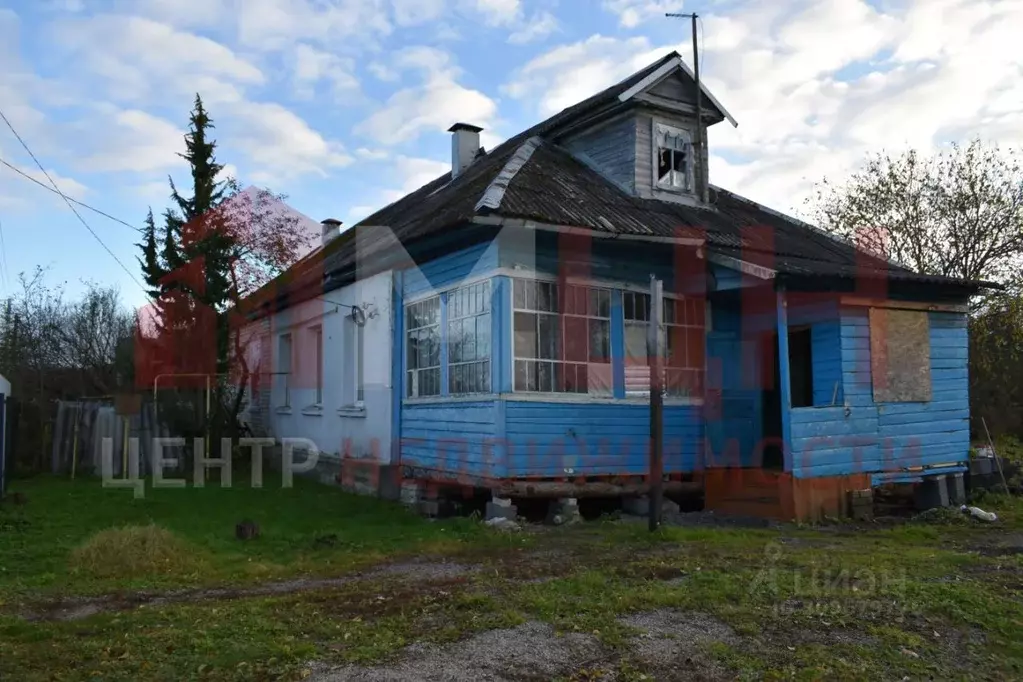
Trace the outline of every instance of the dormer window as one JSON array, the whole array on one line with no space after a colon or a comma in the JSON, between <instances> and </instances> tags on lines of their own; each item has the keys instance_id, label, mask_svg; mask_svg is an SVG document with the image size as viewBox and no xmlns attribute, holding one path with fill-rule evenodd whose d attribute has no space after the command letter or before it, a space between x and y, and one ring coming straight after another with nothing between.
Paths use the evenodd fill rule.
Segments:
<instances>
[{"instance_id":1,"label":"dormer window","mask_svg":"<svg viewBox=\"0 0 1023 682\"><path fill-rule=\"evenodd\" d=\"M654 138L656 142L655 170L656 184L658 188L674 191L691 191L693 186L693 164L692 143L690 133L686 130L654 122Z\"/></svg>"}]
</instances>

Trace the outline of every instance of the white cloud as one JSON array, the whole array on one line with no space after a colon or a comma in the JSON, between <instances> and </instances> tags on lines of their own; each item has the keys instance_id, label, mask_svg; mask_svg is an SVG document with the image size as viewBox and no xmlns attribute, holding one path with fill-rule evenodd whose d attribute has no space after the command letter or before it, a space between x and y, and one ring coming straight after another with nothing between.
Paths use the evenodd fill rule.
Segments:
<instances>
[{"instance_id":1,"label":"white cloud","mask_svg":"<svg viewBox=\"0 0 1023 682\"><path fill-rule=\"evenodd\" d=\"M634 28L643 22L656 17L666 19L664 15L668 12L680 12L684 4L682 0L604 0L602 5L605 10L618 16L620 25L625 28Z\"/></svg>"},{"instance_id":2,"label":"white cloud","mask_svg":"<svg viewBox=\"0 0 1023 682\"><path fill-rule=\"evenodd\" d=\"M257 169L250 174L253 182L278 182L305 174L326 175L329 170L349 165L353 160L340 142L326 139L295 113L276 103L264 102L246 102L230 113L237 122L238 132L233 138L234 143L246 154Z\"/></svg>"},{"instance_id":3,"label":"white cloud","mask_svg":"<svg viewBox=\"0 0 1023 682\"><path fill-rule=\"evenodd\" d=\"M400 90L391 95L382 107L356 126L356 134L367 135L381 144L392 145L413 140L426 131L444 131L456 121L467 121L486 128L496 119L497 103L482 92L463 86L456 81L460 73L448 54L435 48L421 46L408 48L395 55L394 63L397 68L417 72L421 78L420 84Z\"/></svg>"},{"instance_id":4,"label":"white cloud","mask_svg":"<svg viewBox=\"0 0 1023 682\"><path fill-rule=\"evenodd\" d=\"M386 8L380 0L332 0L325 2L318 0L245 0L235 6L238 36L241 43L247 47L260 50L279 50L299 40L316 41L332 45L342 41L353 43L367 43L392 31Z\"/></svg>"},{"instance_id":5,"label":"white cloud","mask_svg":"<svg viewBox=\"0 0 1023 682\"><path fill-rule=\"evenodd\" d=\"M141 173L160 171L180 165L182 161L178 154L183 148L184 131L169 121L137 109L111 111L102 117L108 127L104 134L95 139L92 144L95 149L76 163L89 172L136 172Z\"/></svg>"},{"instance_id":6,"label":"white cloud","mask_svg":"<svg viewBox=\"0 0 1023 682\"><path fill-rule=\"evenodd\" d=\"M330 84L331 89L335 96L349 95L360 90L360 83L354 74L355 66L353 59L341 57L305 44L298 44L294 51L292 67L296 94L300 97L309 99L315 95L316 85L322 80Z\"/></svg>"},{"instance_id":7,"label":"white cloud","mask_svg":"<svg viewBox=\"0 0 1023 682\"><path fill-rule=\"evenodd\" d=\"M400 26L412 26L430 22L435 20L442 16L445 10L445 0L391 0L394 19L394 23Z\"/></svg>"},{"instance_id":8,"label":"white cloud","mask_svg":"<svg viewBox=\"0 0 1023 682\"><path fill-rule=\"evenodd\" d=\"M473 10L481 15L487 25L496 26L511 24L519 17L521 10L520 0L466 0L467 5Z\"/></svg>"},{"instance_id":9,"label":"white cloud","mask_svg":"<svg viewBox=\"0 0 1023 682\"><path fill-rule=\"evenodd\" d=\"M625 40L595 35L583 41L557 47L535 58L517 70L510 81L501 88L504 93L516 99L535 100L540 114L547 116L590 96L629 75L655 59L647 39L639 37Z\"/></svg>"},{"instance_id":10,"label":"white cloud","mask_svg":"<svg viewBox=\"0 0 1023 682\"><path fill-rule=\"evenodd\" d=\"M54 28L54 38L58 49L67 51L72 59L72 68L82 68L101 79L113 98L129 101L143 101L153 96L171 92L189 94L204 90L209 101L239 99L241 86L262 84L265 79L260 69L225 46L210 39L144 18L113 15L98 15L59 21Z\"/></svg>"},{"instance_id":11,"label":"white cloud","mask_svg":"<svg viewBox=\"0 0 1023 682\"><path fill-rule=\"evenodd\" d=\"M1023 142L1023 68L1018 59L1018 26L1023 24L1023 3L967 0L913 0L879 9L862 0L791 0L772 4L750 0L728 7L728 15L706 15L701 67L708 86L741 124L736 130L724 123L711 128L712 181L783 210L797 210L821 176L843 176L860 164L866 152L911 145L927 151L949 140L979 135L1009 144ZM644 38L595 37L557 47L539 55L516 71L501 90L512 98L535 102L540 115L549 115L606 87L662 56L671 46L656 47ZM657 4L608 0L605 6L620 13ZM676 48L688 60L692 48L685 42Z\"/></svg>"},{"instance_id":12,"label":"white cloud","mask_svg":"<svg viewBox=\"0 0 1023 682\"><path fill-rule=\"evenodd\" d=\"M0 167L0 207L12 210L30 210L42 203L66 210L66 205L60 195L51 190L51 178L61 193L72 199L83 200L89 191L87 186L74 178L62 174L52 168L47 168L45 174L36 167L25 164L18 167L23 172L43 185L36 184L5 167Z\"/></svg>"},{"instance_id":13,"label":"white cloud","mask_svg":"<svg viewBox=\"0 0 1023 682\"><path fill-rule=\"evenodd\" d=\"M361 147L355 150L355 156L361 160L370 161L377 161L384 160L390 157L390 153L386 150L380 149L374 149L363 147Z\"/></svg>"},{"instance_id":14,"label":"white cloud","mask_svg":"<svg viewBox=\"0 0 1023 682\"><path fill-rule=\"evenodd\" d=\"M535 15L519 29L509 35L508 42L514 44L523 44L541 40L545 38L558 29L559 25L556 18L550 13L546 11L540 11Z\"/></svg>"},{"instance_id":15,"label":"white cloud","mask_svg":"<svg viewBox=\"0 0 1023 682\"><path fill-rule=\"evenodd\" d=\"M367 70L378 79L385 82L395 82L400 79L400 74L394 69L379 61L374 61L367 66Z\"/></svg>"}]
</instances>

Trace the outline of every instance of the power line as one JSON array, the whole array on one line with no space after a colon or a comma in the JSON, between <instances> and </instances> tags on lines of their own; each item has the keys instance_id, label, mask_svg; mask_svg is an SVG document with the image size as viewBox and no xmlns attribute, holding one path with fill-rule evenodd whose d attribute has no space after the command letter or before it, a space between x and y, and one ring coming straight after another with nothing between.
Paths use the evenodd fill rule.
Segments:
<instances>
[{"instance_id":1,"label":"power line","mask_svg":"<svg viewBox=\"0 0 1023 682\"><path fill-rule=\"evenodd\" d=\"M108 219L118 223L137 232L141 232L141 229L108 213L75 199L70 197L65 197L71 202L89 210ZM60 195L61 193L30 175L2 158L0 158L0 163L24 178L36 184L47 191Z\"/></svg>"},{"instance_id":2,"label":"power line","mask_svg":"<svg viewBox=\"0 0 1023 682\"><path fill-rule=\"evenodd\" d=\"M47 179L56 191L62 198L78 219L88 231L104 249L142 290L146 292L146 289L133 274L103 241L99 236L87 223L68 198L59 188L40 162L0 109L0 116Z\"/></svg>"},{"instance_id":3,"label":"power line","mask_svg":"<svg viewBox=\"0 0 1023 682\"><path fill-rule=\"evenodd\" d=\"M6 290L8 287L8 279L7 279L9 270L6 257L6 249L3 234L2 221L0 221L0 261L2 261L2 271L0 271L0 277Z\"/></svg>"}]
</instances>

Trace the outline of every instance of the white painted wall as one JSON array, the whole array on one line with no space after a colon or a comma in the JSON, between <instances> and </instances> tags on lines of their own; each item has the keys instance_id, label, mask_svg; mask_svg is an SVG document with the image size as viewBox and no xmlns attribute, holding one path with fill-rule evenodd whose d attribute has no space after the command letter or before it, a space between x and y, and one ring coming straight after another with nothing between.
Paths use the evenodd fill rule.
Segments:
<instances>
[{"instance_id":1,"label":"white painted wall","mask_svg":"<svg viewBox=\"0 0 1023 682\"><path fill-rule=\"evenodd\" d=\"M284 385L281 377L272 377L268 405L263 416L269 434L276 438L299 437L311 439L323 453L337 456L343 452L345 439L351 439L351 456L368 457L376 451L380 464L389 463L391 454L392 274L388 271L324 295L323 299L348 305L359 305L365 312L363 365L364 397L361 407L354 405L354 341L355 326L350 317L351 309L320 300L310 300L274 315L258 344L253 342L249 348L250 368L261 357L277 372L282 365L279 353L281 334L291 334L293 353L289 406L285 407ZM310 327L322 325L323 342L322 405L316 408L315 336Z\"/></svg>"}]
</instances>

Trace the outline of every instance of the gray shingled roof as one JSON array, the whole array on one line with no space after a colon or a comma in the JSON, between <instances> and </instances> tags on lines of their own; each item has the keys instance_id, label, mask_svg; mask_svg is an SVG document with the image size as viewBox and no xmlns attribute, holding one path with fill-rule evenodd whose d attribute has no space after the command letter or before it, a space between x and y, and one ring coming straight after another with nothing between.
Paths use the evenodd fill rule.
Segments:
<instances>
[{"instance_id":1,"label":"gray shingled roof","mask_svg":"<svg viewBox=\"0 0 1023 682\"><path fill-rule=\"evenodd\" d=\"M317 287L319 278L334 272L350 272L355 260L354 234L371 235L374 226L387 226L406 246L421 238L464 226L483 214L636 236L671 237L688 234L705 236L709 250L741 259L759 251L758 263L771 262L779 277L849 279L870 274L896 281L941 285L967 293L983 284L918 274L869 255L805 223L766 208L727 190L712 188L711 209L631 196L550 140L551 134L571 123L620 106L617 96L678 55L672 52L634 75L526 130L476 160L453 181L449 172L364 219L325 247L310 263L300 264L280 280L289 290L304 286Z\"/></svg>"}]
</instances>

